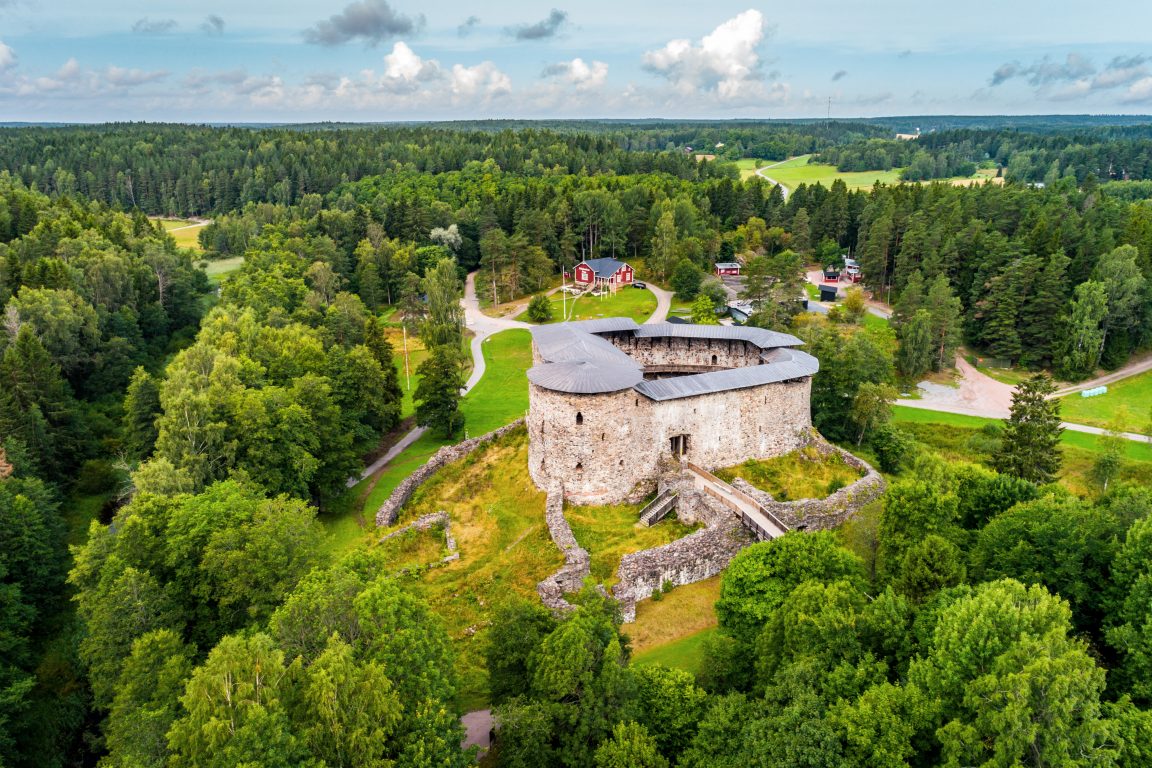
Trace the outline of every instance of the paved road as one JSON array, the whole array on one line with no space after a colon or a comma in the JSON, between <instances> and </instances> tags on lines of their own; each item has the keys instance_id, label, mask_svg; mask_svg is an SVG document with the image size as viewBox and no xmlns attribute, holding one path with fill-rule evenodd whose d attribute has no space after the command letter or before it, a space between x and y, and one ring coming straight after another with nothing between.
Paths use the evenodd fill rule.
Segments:
<instances>
[{"instance_id":1,"label":"paved road","mask_svg":"<svg viewBox=\"0 0 1152 768\"><path fill-rule=\"evenodd\" d=\"M1121 368L1111 373L1083 382L1060 389L1052 397L1058 397L1108 384L1152 370L1152 353L1131 361Z\"/></svg>"},{"instance_id":2,"label":"paved road","mask_svg":"<svg viewBox=\"0 0 1152 768\"><path fill-rule=\"evenodd\" d=\"M788 161L784 160L761 167L756 170L756 174L765 180L781 189L783 199L786 201L789 194L789 189L781 183L763 173L764 171L780 165Z\"/></svg>"},{"instance_id":3,"label":"paved road","mask_svg":"<svg viewBox=\"0 0 1152 768\"><path fill-rule=\"evenodd\" d=\"M465 285L465 294L460 303L464 309L466 327L474 334L470 343L470 351L473 362L472 372L460 393L467 394L482 378L486 368L482 345L487 338L498 332L514 328L531 328L527 323L501 318L492 318L481 312L475 288L475 273L470 273L467 277ZM348 478L345 485L350 488L379 471L401 452L421 437L426 429L422 427L415 427L406 434L387 452L362 471L359 475Z\"/></svg>"},{"instance_id":4,"label":"paved road","mask_svg":"<svg viewBox=\"0 0 1152 768\"><path fill-rule=\"evenodd\" d=\"M657 298L658 303L656 309L651 317L645 321L645 324L661 323L666 321L670 312L673 296L673 292L662 289L655 286L647 282L647 289L653 293Z\"/></svg>"}]
</instances>

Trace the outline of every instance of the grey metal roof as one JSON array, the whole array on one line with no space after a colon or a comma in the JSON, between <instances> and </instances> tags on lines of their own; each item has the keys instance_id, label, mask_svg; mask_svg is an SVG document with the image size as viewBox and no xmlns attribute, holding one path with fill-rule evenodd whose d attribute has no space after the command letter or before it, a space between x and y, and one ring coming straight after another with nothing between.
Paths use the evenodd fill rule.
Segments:
<instances>
[{"instance_id":1,"label":"grey metal roof","mask_svg":"<svg viewBox=\"0 0 1152 768\"><path fill-rule=\"evenodd\" d=\"M714 267L721 268L738 268L742 267L742 264L738 262L716 262Z\"/></svg>"},{"instance_id":2,"label":"grey metal roof","mask_svg":"<svg viewBox=\"0 0 1152 768\"><path fill-rule=\"evenodd\" d=\"M643 381L633 387L636 391L654 400L662 401L708 394L757 386L810 376L819 370L818 360L809 354L796 350L787 350L787 359L782 359L766 364L650 381Z\"/></svg>"},{"instance_id":3,"label":"grey metal roof","mask_svg":"<svg viewBox=\"0 0 1152 768\"><path fill-rule=\"evenodd\" d=\"M528 370L528 379L539 386L558 391L581 394L607 393L629 388L642 381L643 371L638 363L607 340L595 335L590 329L605 332L635 328L636 324L628 318L606 318L606 319L533 327L531 331L537 351L543 362Z\"/></svg>"},{"instance_id":4,"label":"grey metal roof","mask_svg":"<svg viewBox=\"0 0 1152 768\"><path fill-rule=\"evenodd\" d=\"M527 374L530 381L538 386L551 390L579 394L601 394L633 388L643 381L643 370L637 366L631 367L612 362L592 361L574 361L568 362L539 364L530 369Z\"/></svg>"},{"instance_id":5,"label":"grey metal roof","mask_svg":"<svg viewBox=\"0 0 1152 768\"><path fill-rule=\"evenodd\" d=\"M749 342L763 349L799 346L804 343L793 335L747 326L708 325L659 323L640 326L635 335L639 337L657 337L695 338L721 340L740 340Z\"/></svg>"},{"instance_id":6,"label":"grey metal roof","mask_svg":"<svg viewBox=\"0 0 1152 768\"><path fill-rule=\"evenodd\" d=\"M531 331L540 362L528 371L528 379L538 386L552 390L577 394L609 393L631 388L654 400L666 400L756 386L814 375L820 368L814 356L793 348L803 343L794 336L757 328L726 326L685 325L666 323L640 326L628 318L605 318L533 327ZM597 333L631 332L638 337L658 338L667 337L742 340L755 344L762 350L759 365L644 382L642 365Z\"/></svg>"},{"instance_id":7,"label":"grey metal roof","mask_svg":"<svg viewBox=\"0 0 1152 768\"><path fill-rule=\"evenodd\" d=\"M609 317L577 321L572 321L565 324L569 327L574 328L593 334L629 330L636 330L640 327L632 318L620 317Z\"/></svg>"},{"instance_id":8,"label":"grey metal roof","mask_svg":"<svg viewBox=\"0 0 1152 768\"><path fill-rule=\"evenodd\" d=\"M577 323L562 323L555 325L538 326L531 329L532 336L541 359L547 363L574 362L584 361L613 362L631 367L639 367L637 363L607 340L579 327Z\"/></svg>"},{"instance_id":9,"label":"grey metal roof","mask_svg":"<svg viewBox=\"0 0 1152 768\"><path fill-rule=\"evenodd\" d=\"M611 257L600 257L602 258L588 259L581 262L592 268L593 272L597 277L604 278L610 277L627 264Z\"/></svg>"}]
</instances>

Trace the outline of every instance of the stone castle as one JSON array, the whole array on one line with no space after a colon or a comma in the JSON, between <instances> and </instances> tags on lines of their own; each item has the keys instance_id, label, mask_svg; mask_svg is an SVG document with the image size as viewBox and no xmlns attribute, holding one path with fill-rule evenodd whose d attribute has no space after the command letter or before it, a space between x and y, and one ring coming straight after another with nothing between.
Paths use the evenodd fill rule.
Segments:
<instances>
[{"instance_id":1,"label":"stone castle","mask_svg":"<svg viewBox=\"0 0 1152 768\"><path fill-rule=\"evenodd\" d=\"M670 460L684 459L706 469L731 466L751 458L780 456L803 446L811 431L810 399L811 377L820 369L816 358L795 348L803 343L794 336L757 328L660 323L642 326L625 317L538 326L532 329L534 366L528 371L530 402L527 424L529 436L529 471L535 483L544 490L562 489L569 502L588 504L614 503L650 492Z\"/></svg>"}]
</instances>

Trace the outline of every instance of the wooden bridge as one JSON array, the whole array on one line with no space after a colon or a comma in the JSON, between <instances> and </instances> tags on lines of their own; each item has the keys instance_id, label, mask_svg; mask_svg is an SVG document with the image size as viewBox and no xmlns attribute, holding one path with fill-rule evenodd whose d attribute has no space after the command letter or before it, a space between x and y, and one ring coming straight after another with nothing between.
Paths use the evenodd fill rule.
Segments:
<instances>
[{"instance_id":1,"label":"wooden bridge","mask_svg":"<svg viewBox=\"0 0 1152 768\"><path fill-rule=\"evenodd\" d=\"M690 462L682 462L693 476L695 487L734 511L748 528L762 541L782 536L790 529L770 511L751 496L735 488L706 470Z\"/></svg>"},{"instance_id":2,"label":"wooden bridge","mask_svg":"<svg viewBox=\"0 0 1152 768\"><path fill-rule=\"evenodd\" d=\"M666 489L641 510L639 522L649 527L659 522L675 509L678 499L676 492L671 489Z\"/></svg>"}]
</instances>

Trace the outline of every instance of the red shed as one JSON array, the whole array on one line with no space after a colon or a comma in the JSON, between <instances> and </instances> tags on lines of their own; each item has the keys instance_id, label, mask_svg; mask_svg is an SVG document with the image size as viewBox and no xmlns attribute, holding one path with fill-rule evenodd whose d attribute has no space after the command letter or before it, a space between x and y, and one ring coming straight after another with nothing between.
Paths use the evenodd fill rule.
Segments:
<instances>
[{"instance_id":1,"label":"red shed","mask_svg":"<svg viewBox=\"0 0 1152 768\"><path fill-rule=\"evenodd\" d=\"M738 262L720 262L715 264L715 273L717 276L732 275L739 276L742 265Z\"/></svg>"}]
</instances>

